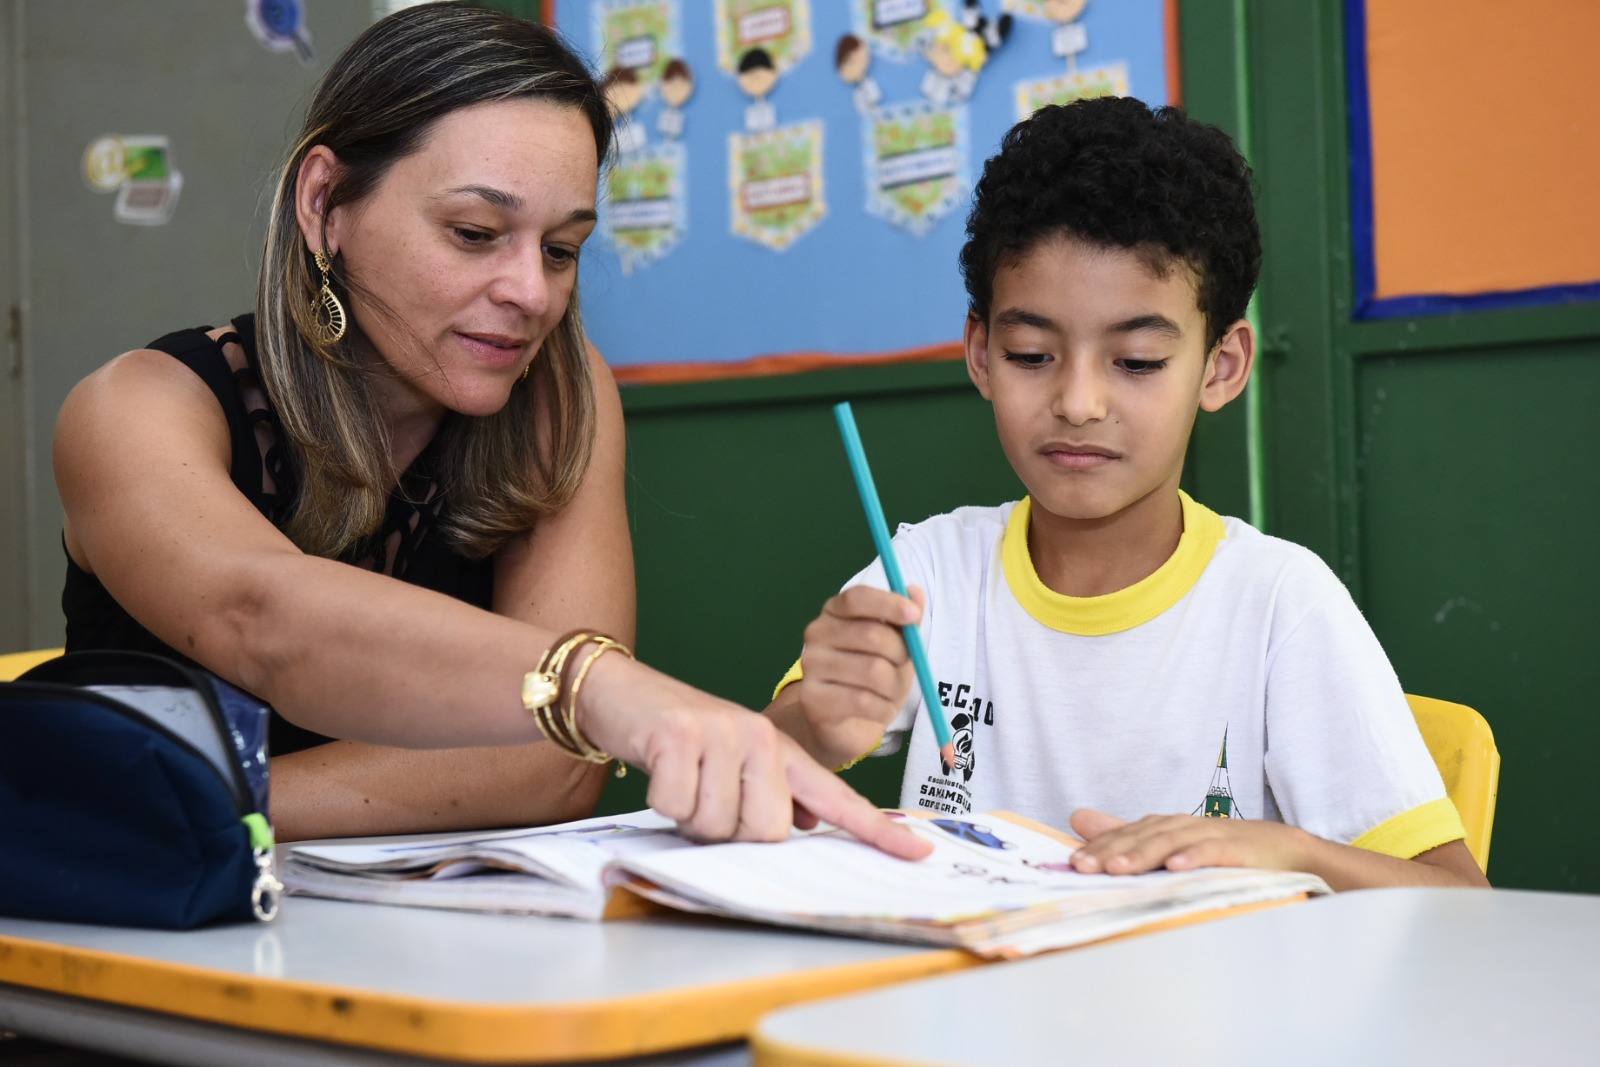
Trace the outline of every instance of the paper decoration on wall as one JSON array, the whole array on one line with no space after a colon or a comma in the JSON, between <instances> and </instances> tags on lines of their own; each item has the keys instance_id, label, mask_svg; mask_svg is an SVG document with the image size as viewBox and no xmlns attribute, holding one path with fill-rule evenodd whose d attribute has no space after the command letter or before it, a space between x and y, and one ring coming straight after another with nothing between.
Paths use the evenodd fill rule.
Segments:
<instances>
[{"instance_id":1,"label":"paper decoration on wall","mask_svg":"<svg viewBox=\"0 0 1600 1067\"><path fill-rule=\"evenodd\" d=\"M681 241L687 230L687 154L681 142L671 142L646 146L616 161L606 174L606 207L601 213L602 230L617 252L625 275L636 267L647 265L664 256Z\"/></svg>"},{"instance_id":2,"label":"paper decoration on wall","mask_svg":"<svg viewBox=\"0 0 1600 1067\"><path fill-rule=\"evenodd\" d=\"M779 252L785 249L821 221L827 213L823 178L823 123L814 120L755 134L731 133L729 139L729 172L732 232Z\"/></svg>"},{"instance_id":3,"label":"paper decoration on wall","mask_svg":"<svg viewBox=\"0 0 1600 1067\"><path fill-rule=\"evenodd\" d=\"M1126 62L1113 62L1079 71L1076 57L1088 48L1087 31L1081 19L1089 0L1007 0L1007 7L1021 15L1056 23L1051 38L1051 52L1057 58L1065 60L1066 72L1060 75L1017 83L1015 87L1016 117L1020 121L1045 105L1069 103L1079 99L1111 95L1121 96L1128 94L1128 70Z\"/></svg>"},{"instance_id":4,"label":"paper decoration on wall","mask_svg":"<svg viewBox=\"0 0 1600 1067\"><path fill-rule=\"evenodd\" d=\"M92 142L86 150L83 161L84 175L91 189L101 193L117 191L113 215L117 221L134 225L163 225L172 218L183 183L182 175L171 165L169 141L165 136L128 136L106 135Z\"/></svg>"},{"instance_id":5,"label":"paper decoration on wall","mask_svg":"<svg viewBox=\"0 0 1600 1067\"><path fill-rule=\"evenodd\" d=\"M944 11L937 11L926 18L927 34L924 40L924 54L931 68L924 77L921 86L923 95L937 106L956 106L971 98L979 74L987 63L992 51L1001 45L1009 34L1012 19L1006 15L992 22L983 15L974 0L963 7L962 21L957 21Z\"/></svg>"},{"instance_id":6,"label":"paper decoration on wall","mask_svg":"<svg viewBox=\"0 0 1600 1067\"><path fill-rule=\"evenodd\" d=\"M1051 41L1052 53L1066 61L1068 74L1077 73L1076 56L1088 48L1087 31L1083 22L1079 21L1088 0L1045 0L1043 5L1045 17L1057 24L1052 33Z\"/></svg>"},{"instance_id":7,"label":"paper decoration on wall","mask_svg":"<svg viewBox=\"0 0 1600 1067\"><path fill-rule=\"evenodd\" d=\"M642 99L644 90L635 72L628 68L611 68L602 81L602 92L614 120L614 145L619 158L635 153L645 146L646 134L642 126L633 120L633 113Z\"/></svg>"},{"instance_id":8,"label":"paper decoration on wall","mask_svg":"<svg viewBox=\"0 0 1600 1067\"><path fill-rule=\"evenodd\" d=\"M984 13L981 0L963 0L960 23L971 33L981 38L990 53L998 49L1009 37L1014 20L1011 14L1003 13L996 19L992 20Z\"/></svg>"},{"instance_id":9,"label":"paper decoration on wall","mask_svg":"<svg viewBox=\"0 0 1600 1067\"><path fill-rule=\"evenodd\" d=\"M1051 104L1066 104L1078 99L1103 96L1124 96L1128 94L1128 72L1126 63L1113 63L1038 80L1022 81L1015 86L1016 116L1019 121L1026 118L1041 107Z\"/></svg>"},{"instance_id":10,"label":"paper decoration on wall","mask_svg":"<svg viewBox=\"0 0 1600 1067\"><path fill-rule=\"evenodd\" d=\"M642 94L649 94L661 79L665 67L671 58L682 54L678 33L679 22L677 0L595 0L592 9L596 40L603 42L598 64L604 70L628 70L634 73Z\"/></svg>"},{"instance_id":11,"label":"paper decoration on wall","mask_svg":"<svg viewBox=\"0 0 1600 1067\"><path fill-rule=\"evenodd\" d=\"M772 58L766 50L758 47L749 50L740 59L737 74L737 82L740 89L752 98L752 103L745 110L745 132L756 133L770 131L776 126L776 113L774 107L766 98L777 84L777 74Z\"/></svg>"},{"instance_id":12,"label":"paper decoration on wall","mask_svg":"<svg viewBox=\"0 0 1600 1067\"><path fill-rule=\"evenodd\" d=\"M1023 17L1055 23L1051 36L1052 55L1065 60L1068 74L1077 74L1076 57L1088 48L1087 30L1081 18L1089 0L1005 0L1005 9Z\"/></svg>"},{"instance_id":13,"label":"paper decoration on wall","mask_svg":"<svg viewBox=\"0 0 1600 1067\"><path fill-rule=\"evenodd\" d=\"M943 11L942 0L852 0L852 23L857 37L870 45L877 54L896 61L912 60L920 53L922 37L926 31L928 17L936 11Z\"/></svg>"},{"instance_id":14,"label":"paper decoration on wall","mask_svg":"<svg viewBox=\"0 0 1600 1067\"><path fill-rule=\"evenodd\" d=\"M948 108L919 100L877 108L863 123L866 169L867 211L920 236L963 201L970 184L968 161L970 156L967 111L964 107Z\"/></svg>"},{"instance_id":15,"label":"paper decoration on wall","mask_svg":"<svg viewBox=\"0 0 1600 1067\"><path fill-rule=\"evenodd\" d=\"M679 54L679 10L677 0L594 0L590 10L602 60L609 65L601 87L615 119L616 156L605 176L606 208L601 212L600 231L617 252L624 274L657 261L680 243L687 230L687 150L677 139L684 129L683 106L693 91L693 74ZM654 118L663 143L648 144L649 121L641 115L641 104L658 91L662 103Z\"/></svg>"},{"instance_id":16,"label":"paper decoration on wall","mask_svg":"<svg viewBox=\"0 0 1600 1067\"><path fill-rule=\"evenodd\" d=\"M657 124L658 131L664 140L674 140L682 136L684 129L683 107L692 95L695 87L693 71L682 57L674 57L664 66L660 86L663 105L658 115Z\"/></svg>"},{"instance_id":17,"label":"paper decoration on wall","mask_svg":"<svg viewBox=\"0 0 1600 1067\"><path fill-rule=\"evenodd\" d=\"M784 74L809 53L811 46L811 25L809 0L716 0L715 23L718 65L727 74L737 74L746 55L755 48L765 52L776 75Z\"/></svg>"},{"instance_id":18,"label":"paper decoration on wall","mask_svg":"<svg viewBox=\"0 0 1600 1067\"><path fill-rule=\"evenodd\" d=\"M315 57L309 31L305 24L302 0L245 0L246 11L245 20L251 32L266 50L276 52L293 50L302 64L310 66Z\"/></svg>"},{"instance_id":19,"label":"paper decoration on wall","mask_svg":"<svg viewBox=\"0 0 1600 1067\"><path fill-rule=\"evenodd\" d=\"M872 55L869 46L856 34L845 34L838 40L835 51L835 69L841 80L853 89L852 99L857 111L863 115L868 115L876 108L881 100L881 89L869 73Z\"/></svg>"}]
</instances>

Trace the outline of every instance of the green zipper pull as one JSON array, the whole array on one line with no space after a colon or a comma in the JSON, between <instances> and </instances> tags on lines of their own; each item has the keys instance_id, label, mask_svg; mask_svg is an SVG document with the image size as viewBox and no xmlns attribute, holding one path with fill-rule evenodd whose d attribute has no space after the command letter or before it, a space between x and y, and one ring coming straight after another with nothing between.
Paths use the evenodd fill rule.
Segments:
<instances>
[{"instance_id":1,"label":"green zipper pull","mask_svg":"<svg viewBox=\"0 0 1600 1067\"><path fill-rule=\"evenodd\" d=\"M270 825L265 816L259 813L252 813L244 816L242 820L248 829L252 848L257 851L271 851L275 844L275 839Z\"/></svg>"},{"instance_id":2,"label":"green zipper pull","mask_svg":"<svg viewBox=\"0 0 1600 1067\"><path fill-rule=\"evenodd\" d=\"M271 921L277 915L279 900L285 888L273 873L273 859L274 837L271 827L264 815L252 812L242 818L248 830L258 872L252 888L251 904L254 915L261 922Z\"/></svg>"}]
</instances>

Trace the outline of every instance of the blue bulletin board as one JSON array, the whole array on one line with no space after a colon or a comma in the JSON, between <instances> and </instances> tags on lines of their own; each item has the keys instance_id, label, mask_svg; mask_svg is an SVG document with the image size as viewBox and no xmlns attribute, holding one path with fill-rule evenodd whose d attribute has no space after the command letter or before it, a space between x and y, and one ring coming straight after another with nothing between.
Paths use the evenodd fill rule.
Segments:
<instances>
[{"instance_id":1,"label":"blue bulletin board","mask_svg":"<svg viewBox=\"0 0 1600 1067\"><path fill-rule=\"evenodd\" d=\"M634 85L618 99L637 97L617 161L602 179L601 225L583 253L580 279L586 330L623 380L677 380L775 370L947 348L961 337L966 302L957 264L972 185L1005 131L1040 97L1121 93L1156 104L1169 102L1173 0L1088 0L1073 23L1062 25L1043 17L1079 6L1059 0L978 0L985 25L972 32L969 0L546 0L550 19L601 76L626 67ZM777 80L762 103L743 92L737 64L752 47L763 47ZM869 82L847 83L836 68L836 47L846 33L870 46ZM667 100L665 73L673 52L692 71L693 93L675 110ZM936 77L926 48L933 41L968 60L951 78ZM997 40L1003 14L1010 30L973 74L972 43Z\"/></svg>"}]
</instances>

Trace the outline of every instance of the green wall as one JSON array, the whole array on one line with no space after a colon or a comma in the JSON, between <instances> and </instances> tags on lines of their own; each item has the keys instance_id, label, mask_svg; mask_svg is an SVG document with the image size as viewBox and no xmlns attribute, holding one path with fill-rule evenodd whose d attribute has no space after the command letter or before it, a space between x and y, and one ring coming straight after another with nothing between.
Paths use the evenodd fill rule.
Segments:
<instances>
[{"instance_id":1,"label":"green wall","mask_svg":"<svg viewBox=\"0 0 1600 1067\"><path fill-rule=\"evenodd\" d=\"M962 504L1000 503L1023 494L996 441L990 409L969 383L961 362L837 370L791 377L623 389L628 428L629 504L639 576L639 655L653 666L752 708L765 706L778 679L799 654L802 631L827 598L875 555L830 408L841 399L851 401L890 525L914 522ZM851 780L884 805L898 802L898 775L890 760L872 760L851 773ZM644 779L632 775L610 787L603 810L625 810L643 806Z\"/></svg>"}]
</instances>

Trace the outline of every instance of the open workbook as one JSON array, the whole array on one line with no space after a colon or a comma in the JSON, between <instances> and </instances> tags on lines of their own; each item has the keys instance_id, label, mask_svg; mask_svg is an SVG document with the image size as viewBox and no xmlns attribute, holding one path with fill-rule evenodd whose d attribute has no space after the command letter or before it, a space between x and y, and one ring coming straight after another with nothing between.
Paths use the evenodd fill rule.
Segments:
<instances>
[{"instance_id":1,"label":"open workbook","mask_svg":"<svg viewBox=\"0 0 1600 1067\"><path fill-rule=\"evenodd\" d=\"M1218 868L1128 876L1086 875L1073 871L1067 860L1078 843L1048 828L1002 811L966 818L940 817L928 812L895 813L936 846L930 857L913 863L889 857L840 831L798 833L780 844L694 844L677 835L671 823L649 810L543 828L363 844L311 843L288 847L281 874L292 893L377 903L596 919L638 912L640 898L680 910L885 939L965 948L984 956L1019 956L1099 939L1197 913L1329 891L1320 878L1300 873Z\"/></svg>"}]
</instances>

